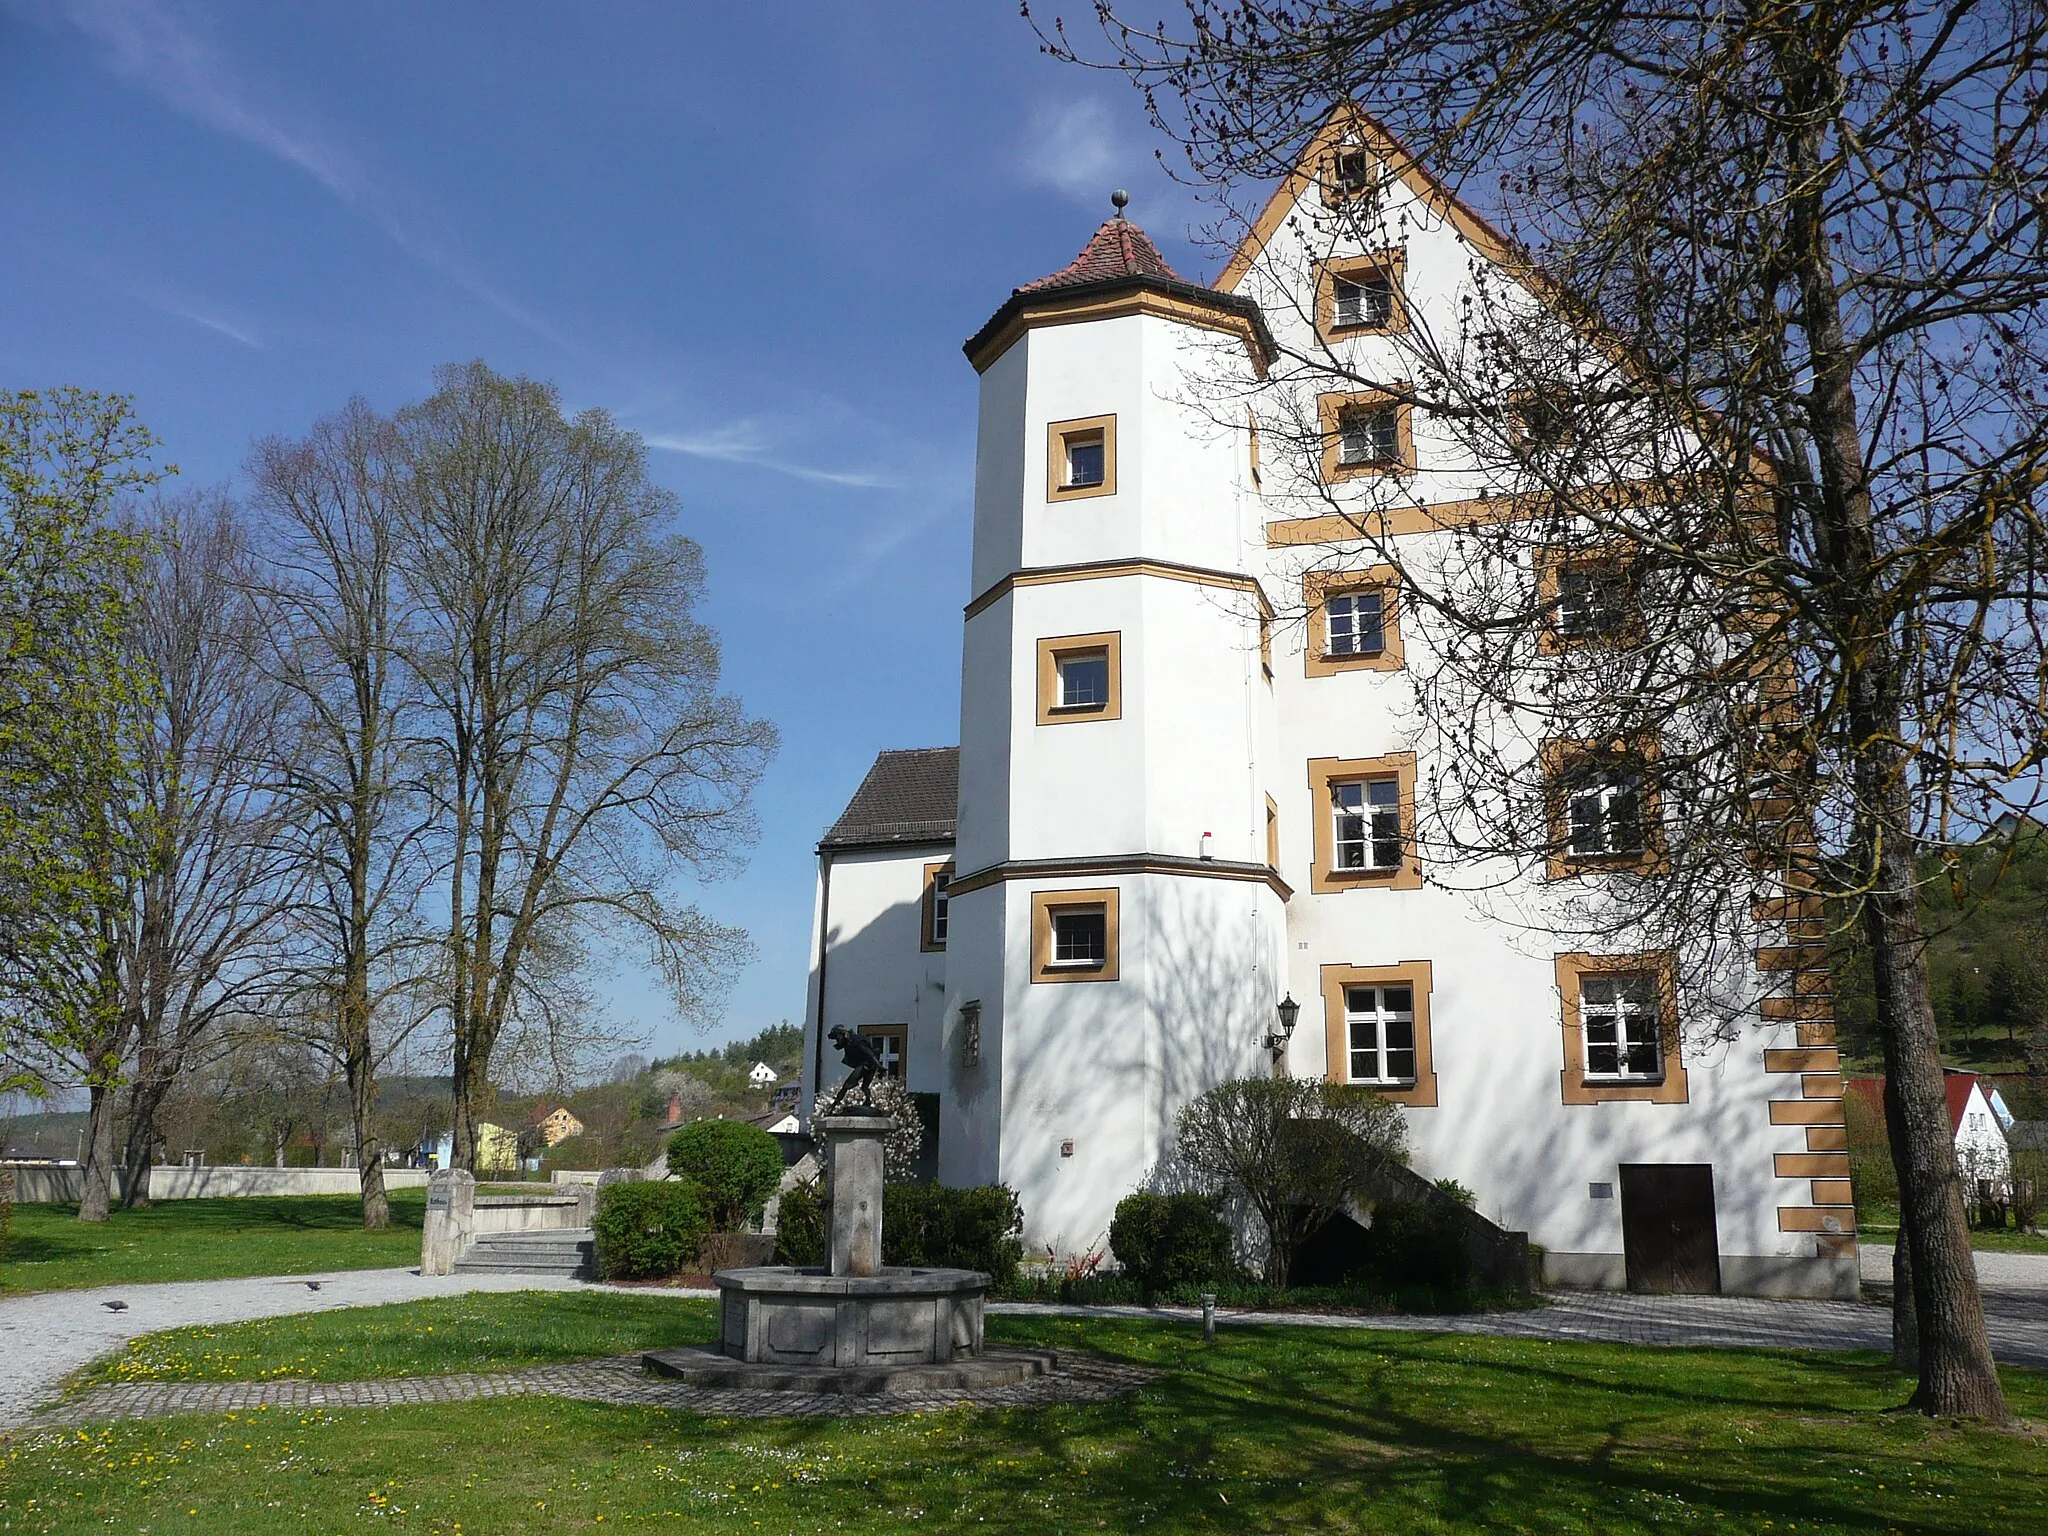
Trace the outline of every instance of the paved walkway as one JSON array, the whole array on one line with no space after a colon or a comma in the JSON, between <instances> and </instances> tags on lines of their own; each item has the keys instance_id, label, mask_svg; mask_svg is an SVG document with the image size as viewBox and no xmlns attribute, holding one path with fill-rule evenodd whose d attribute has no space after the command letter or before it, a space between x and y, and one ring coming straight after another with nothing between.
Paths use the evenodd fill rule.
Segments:
<instances>
[{"instance_id":1,"label":"paved walkway","mask_svg":"<svg viewBox=\"0 0 2048 1536\"><path fill-rule=\"evenodd\" d=\"M535 1275L476 1273L428 1279L411 1270L375 1270L300 1277L267 1277L39 1293L0 1301L0 1430L25 1422L74 1371L142 1334L154 1331L485 1291L581 1289L584 1281ZM1778 1301L1733 1297L1660 1297L1601 1292L1563 1292L1541 1309L1440 1317L1392 1317L1220 1311L1219 1324L1311 1326L1682 1346L1848 1349L1889 1349L1889 1311L1885 1307L1847 1302ZM2025 1264L1986 1266L1986 1311L1994 1353L2004 1363L2048 1367L2048 1282L2048 1264L2032 1255L1984 1255ZM616 1388L620 1366L598 1363L432 1381L470 1383L459 1390L474 1397L557 1389L548 1383L584 1383L569 1396ZM403 1395L448 1390L417 1381L374 1383L162 1384L162 1390L239 1392L263 1390L397 1394L391 1401L441 1400ZM1024 1303L990 1303L990 1314L1136 1317L1187 1322L1200 1317L1192 1308L1066 1308ZM632 1385L655 1396L604 1400L664 1402L690 1407L684 1385L638 1380ZM635 1288L633 1294L684 1298L705 1293ZM781 1398L782 1411L825 1411L792 1406ZM134 1384L137 1391L159 1390L155 1384Z\"/></svg>"},{"instance_id":2,"label":"paved walkway","mask_svg":"<svg viewBox=\"0 0 2048 1536\"><path fill-rule=\"evenodd\" d=\"M1981 1289L1988 1295L1995 1293L2048 1297L2048 1254L1979 1251L1974 1256ZM1865 1284L1891 1286L1894 1249L1890 1245L1859 1244L1862 1278Z\"/></svg>"},{"instance_id":3,"label":"paved walkway","mask_svg":"<svg viewBox=\"0 0 2048 1536\"><path fill-rule=\"evenodd\" d=\"M1075 1356L1061 1356L1059 1373L1010 1386L971 1391L943 1390L870 1397L707 1389L645 1374L637 1352L617 1357L508 1372L357 1382L268 1381L264 1382L117 1384L98 1386L28 1422L30 1430L178 1414L373 1407L452 1402L537 1394L623 1405L657 1407L734 1417L855 1417L937 1411L967 1403L991 1408L1102 1401L1130 1392L1157 1373L1147 1368Z\"/></svg>"}]
</instances>

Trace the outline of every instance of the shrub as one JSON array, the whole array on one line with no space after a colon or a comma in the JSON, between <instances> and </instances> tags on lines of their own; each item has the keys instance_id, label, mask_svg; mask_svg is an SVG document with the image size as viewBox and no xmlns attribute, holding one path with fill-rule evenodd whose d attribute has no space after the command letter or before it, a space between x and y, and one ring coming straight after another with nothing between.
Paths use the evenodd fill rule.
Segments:
<instances>
[{"instance_id":1,"label":"shrub","mask_svg":"<svg viewBox=\"0 0 2048 1536\"><path fill-rule=\"evenodd\" d=\"M1445 1177L1435 1181L1434 1187L1441 1193L1468 1209L1476 1208L1476 1193L1453 1178Z\"/></svg>"},{"instance_id":2,"label":"shrub","mask_svg":"<svg viewBox=\"0 0 2048 1536\"><path fill-rule=\"evenodd\" d=\"M1455 1210L1432 1204L1386 1201L1374 1207L1372 1225L1363 1235L1363 1273L1358 1277L1393 1291L1419 1287L1441 1292L1461 1291L1470 1286L1474 1270L1464 1239L1464 1225Z\"/></svg>"},{"instance_id":3,"label":"shrub","mask_svg":"<svg viewBox=\"0 0 2048 1536\"><path fill-rule=\"evenodd\" d=\"M988 1272L999 1287L1012 1281L1021 1259L1021 1212L1014 1193L1003 1185L958 1189L928 1184L894 1183L885 1186L883 1205L883 1261L901 1266L964 1268ZM780 1263L802 1266L821 1266L828 1260L829 1196L821 1180L801 1183L784 1192L779 1206L776 1259Z\"/></svg>"},{"instance_id":4,"label":"shrub","mask_svg":"<svg viewBox=\"0 0 2048 1536\"><path fill-rule=\"evenodd\" d=\"M827 1262L828 1202L822 1181L814 1178L800 1182L783 1192L778 1208L776 1263L801 1267L822 1266Z\"/></svg>"},{"instance_id":5,"label":"shrub","mask_svg":"<svg viewBox=\"0 0 2048 1536\"><path fill-rule=\"evenodd\" d=\"M1217 1280L1233 1274L1231 1231L1220 1215L1220 1201L1214 1197L1191 1193L1157 1194L1140 1191L1125 1197L1118 1205L1109 1231L1110 1247L1122 1268L1149 1293L1180 1284Z\"/></svg>"},{"instance_id":6,"label":"shrub","mask_svg":"<svg viewBox=\"0 0 2048 1536\"><path fill-rule=\"evenodd\" d=\"M702 1120L681 1127L668 1143L669 1175L697 1185L711 1223L718 1230L736 1230L758 1216L768 1199L775 1194L785 1168L780 1147L773 1136L755 1126L740 1121Z\"/></svg>"},{"instance_id":7,"label":"shrub","mask_svg":"<svg viewBox=\"0 0 2048 1536\"><path fill-rule=\"evenodd\" d=\"M633 1181L609 1185L599 1191L593 1229L598 1276L602 1279L652 1279L681 1274L694 1258L710 1223L703 1195L692 1181Z\"/></svg>"},{"instance_id":8,"label":"shrub","mask_svg":"<svg viewBox=\"0 0 2048 1536\"><path fill-rule=\"evenodd\" d=\"M882 1246L885 1263L916 1267L946 1267L985 1271L999 1287L1014 1277L1021 1259L1022 1214L1015 1193L1005 1185L954 1188L933 1184L889 1184L884 1193Z\"/></svg>"}]
</instances>

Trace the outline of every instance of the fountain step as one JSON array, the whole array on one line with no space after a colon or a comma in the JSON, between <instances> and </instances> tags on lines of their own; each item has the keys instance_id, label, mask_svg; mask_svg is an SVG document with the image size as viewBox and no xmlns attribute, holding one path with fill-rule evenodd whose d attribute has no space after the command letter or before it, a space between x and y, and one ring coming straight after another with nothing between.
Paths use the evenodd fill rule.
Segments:
<instances>
[{"instance_id":1,"label":"fountain step","mask_svg":"<svg viewBox=\"0 0 2048 1536\"><path fill-rule=\"evenodd\" d=\"M862 1396L952 1391L979 1391L1013 1385L1058 1372L1058 1357L1055 1351L1016 1349L988 1349L978 1356L963 1356L947 1362L893 1366L826 1367L771 1363L750 1363L730 1358L711 1347L682 1347L649 1352L642 1357L646 1370L702 1387L811 1394Z\"/></svg>"}]
</instances>

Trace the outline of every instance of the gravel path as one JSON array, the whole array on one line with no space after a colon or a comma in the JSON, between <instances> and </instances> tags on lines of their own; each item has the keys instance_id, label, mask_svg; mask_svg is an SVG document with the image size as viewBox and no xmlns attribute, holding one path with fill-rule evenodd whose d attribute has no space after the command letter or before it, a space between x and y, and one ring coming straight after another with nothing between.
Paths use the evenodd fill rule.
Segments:
<instances>
[{"instance_id":1,"label":"gravel path","mask_svg":"<svg viewBox=\"0 0 2048 1536\"><path fill-rule=\"evenodd\" d=\"M2048 1254L1978 1251L1975 1260L1980 1286L1988 1296L1994 1292L2026 1296L2048 1297ZM1862 1277L1865 1283L1889 1286L1892 1281L1893 1248L1888 1245L1859 1244Z\"/></svg>"}]
</instances>

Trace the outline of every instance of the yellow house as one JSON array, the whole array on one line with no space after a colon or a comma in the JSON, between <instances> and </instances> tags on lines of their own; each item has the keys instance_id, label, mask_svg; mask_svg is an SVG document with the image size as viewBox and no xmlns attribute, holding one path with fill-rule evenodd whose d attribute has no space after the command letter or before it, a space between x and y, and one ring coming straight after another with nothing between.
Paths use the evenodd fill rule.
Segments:
<instances>
[{"instance_id":1,"label":"yellow house","mask_svg":"<svg viewBox=\"0 0 2048 1536\"><path fill-rule=\"evenodd\" d=\"M538 1127L547 1146L552 1147L569 1138L580 1134L584 1129L584 1124L564 1106L559 1106L538 1120Z\"/></svg>"},{"instance_id":2,"label":"yellow house","mask_svg":"<svg viewBox=\"0 0 2048 1536\"><path fill-rule=\"evenodd\" d=\"M518 1141L516 1134L499 1125L486 1122L478 1125L477 1166L480 1172L514 1172L519 1166Z\"/></svg>"}]
</instances>

